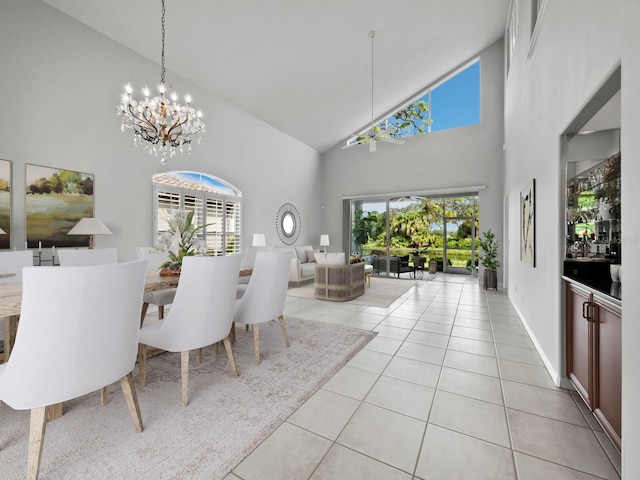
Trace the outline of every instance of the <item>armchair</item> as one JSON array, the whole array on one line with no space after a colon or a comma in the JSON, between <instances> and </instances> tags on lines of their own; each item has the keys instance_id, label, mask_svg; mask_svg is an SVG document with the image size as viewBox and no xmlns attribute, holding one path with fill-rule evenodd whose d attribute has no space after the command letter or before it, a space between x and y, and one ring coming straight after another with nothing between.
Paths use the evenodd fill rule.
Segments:
<instances>
[{"instance_id":1,"label":"armchair","mask_svg":"<svg viewBox=\"0 0 640 480\"><path fill-rule=\"evenodd\" d=\"M387 260L389 263L389 269L390 273L395 274L400 278L400 274L414 271L413 267L409 265L409 255L399 257L395 256L385 257L387 256L381 256L374 258L372 262L373 268L376 273L386 272L386 268Z\"/></svg>"}]
</instances>

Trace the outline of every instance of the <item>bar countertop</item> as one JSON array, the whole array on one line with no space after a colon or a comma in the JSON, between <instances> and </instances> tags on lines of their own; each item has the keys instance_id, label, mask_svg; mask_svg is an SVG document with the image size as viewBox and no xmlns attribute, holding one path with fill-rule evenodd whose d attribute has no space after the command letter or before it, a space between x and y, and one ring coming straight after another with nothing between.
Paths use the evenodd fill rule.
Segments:
<instances>
[{"instance_id":1,"label":"bar countertop","mask_svg":"<svg viewBox=\"0 0 640 480\"><path fill-rule=\"evenodd\" d=\"M563 274L562 279L569 282L579 285L591 290L595 293L598 293L606 296L611 300L618 303L622 306L622 290L620 282L612 282L610 278L608 277L604 279L582 278L575 278L564 275Z\"/></svg>"}]
</instances>

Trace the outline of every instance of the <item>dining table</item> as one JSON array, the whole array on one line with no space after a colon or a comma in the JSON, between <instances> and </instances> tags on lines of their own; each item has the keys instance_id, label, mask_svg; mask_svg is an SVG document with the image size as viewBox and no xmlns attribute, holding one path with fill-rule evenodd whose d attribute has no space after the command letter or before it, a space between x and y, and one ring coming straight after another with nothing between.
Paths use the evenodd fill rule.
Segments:
<instances>
[{"instance_id":1,"label":"dining table","mask_svg":"<svg viewBox=\"0 0 640 480\"><path fill-rule=\"evenodd\" d=\"M8 361L15 341L18 328L21 307L23 288L22 282L8 282L6 283L0 283L0 317L5 317L4 363ZM176 288L179 282L179 275L162 276L156 271L148 271L146 276L144 290L145 293L167 289ZM47 416L48 420L52 420L62 415L62 404L57 404L48 407L47 412ZM239 274L240 277L252 275L252 267L241 267ZM16 275L9 273L2 273L4 278Z\"/></svg>"}]
</instances>

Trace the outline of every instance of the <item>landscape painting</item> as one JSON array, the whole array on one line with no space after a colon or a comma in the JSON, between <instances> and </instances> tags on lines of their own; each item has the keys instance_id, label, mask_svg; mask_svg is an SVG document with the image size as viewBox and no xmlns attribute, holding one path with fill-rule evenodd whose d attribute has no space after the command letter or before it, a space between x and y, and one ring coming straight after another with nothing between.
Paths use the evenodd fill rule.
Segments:
<instances>
[{"instance_id":1,"label":"landscape painting","mask_svg":"<svg viewBox=\"0 0 640 480\"><path fill-rule=\"evenodd\" d=\"M7 160L0 160L0 227L6 234L0 234L0 249L10 249L11 247L10 241L11 235L11 167L11 161Z\"/></svg>"},{"instance_id":2,"label":"landscape painting","mask_svg":"<svg viewBox=\"0 0 640 480\"><path fill-rule=\"evenodd\" d=\"M59 247L84 247L89 245L89 235L66 235L81 218L94 216L94 176L91 174L49 167L26 164L26 198L25 202L26 220L26 240L28 248L38 248L41 244L42 248Z\"/></svg>"}]
</instances>

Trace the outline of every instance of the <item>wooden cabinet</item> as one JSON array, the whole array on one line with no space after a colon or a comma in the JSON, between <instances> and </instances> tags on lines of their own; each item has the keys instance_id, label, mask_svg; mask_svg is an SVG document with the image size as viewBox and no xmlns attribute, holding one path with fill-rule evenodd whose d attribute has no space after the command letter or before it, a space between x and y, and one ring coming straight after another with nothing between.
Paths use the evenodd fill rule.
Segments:
<instances>
[{"instance_id":1,"label":"wooden cabinet","mask_svg":"<svg viewBox=\"0 0 640 480\"><path fill-rule=\"evenodd\" d=\"M582 397L617 447L621 449L621 307L620 302L574 282L566 281L566 373Z\"/></svg>"},{"instance_id":2,"label":"wooden cabinet","mask_svg":"<svg viewBox=\"0 0 640 480\"><path fill-rule=\"evenodd\" d=\"M591 293L567 281L566 286L566 317L567 339L566 360L567 374L577 390L587 404L591 406L592 402L593 352L592 348L594 331L592 322L587 321L583 314L583 308L591 299Z\"/></svg>"}]
</instances>

